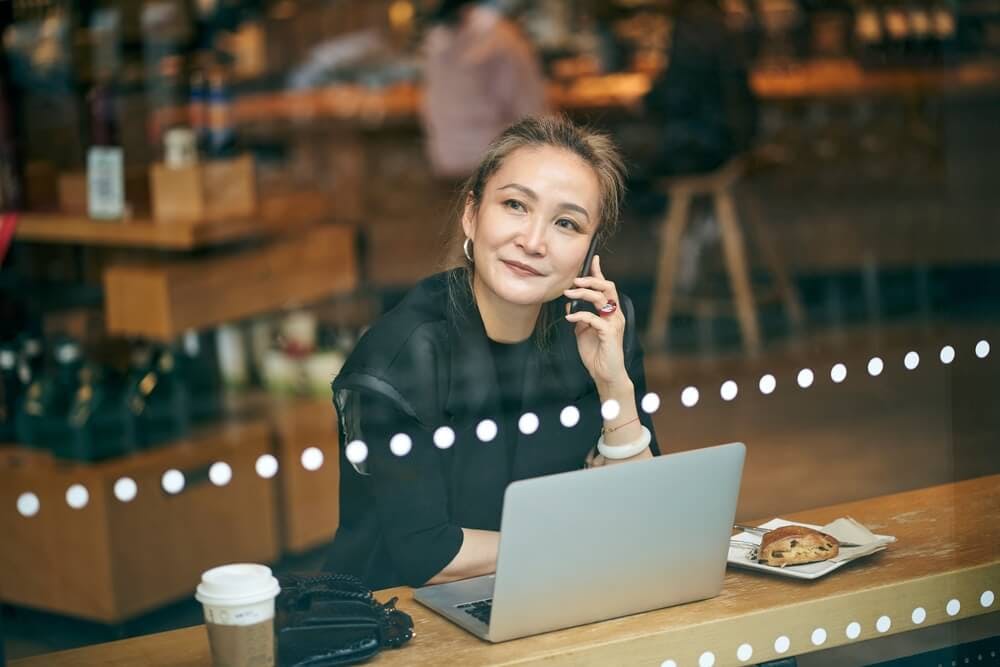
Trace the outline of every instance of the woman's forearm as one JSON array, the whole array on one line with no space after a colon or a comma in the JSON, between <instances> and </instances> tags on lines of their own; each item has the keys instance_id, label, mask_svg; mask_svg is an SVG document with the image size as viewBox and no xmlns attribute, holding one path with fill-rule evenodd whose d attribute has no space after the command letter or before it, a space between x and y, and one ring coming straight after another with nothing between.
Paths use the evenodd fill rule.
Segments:
<instances>
[{"instance_id":1,"label":"woman's forearm","mask_svg":"<svg viewBox=\"0 0 1000 667\"><path fill-rule=\"evenodd\" d=\"M496 531L462 528L464 538L460 550L450 563L436 575L427 581L427 585L433 585L495 573L500 533Z\"/></svg>"},{"instance_id":2,"label":"woman's forearm","mask_svg":"<svg viewBox=\"0 0 1000 667\"><path fill-rule=\"evenodd\" d=\"M619 411L615 418L610 420L605 420L604 442L608 448L633 442L642 435L642 425L639 419L634 390L634 386L630 381L617 387L599 387L598 390L602 405L611 399L619 404ZM592 458L588 457L587 467L598 467L623 463L638 460L653 458L652 450L648 446L644 450L626 459L610 459L594 452Z\"/></svg>"},{"instance_id":3,"label":"woman's forearm","mask_svg":"<svg viewBox=\"0 0 1000 667\"><path fill-rule=\"evenodd\" d=\"M611 419L605 419L604 443L610 447L627 444L636 441L642 434L642 425L639 420L633 385L630 380L615 387L597 387L602 406L611 400L618 404L618 413Z\"/></svg>"}]
</instances>

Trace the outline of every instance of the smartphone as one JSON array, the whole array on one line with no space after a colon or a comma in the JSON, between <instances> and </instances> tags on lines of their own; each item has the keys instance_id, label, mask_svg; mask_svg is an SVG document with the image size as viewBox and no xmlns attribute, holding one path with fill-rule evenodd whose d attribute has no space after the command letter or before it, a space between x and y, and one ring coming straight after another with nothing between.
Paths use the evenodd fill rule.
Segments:
<instances>
[{"instance_id":1,"label":"smartphone","mask_svg":"<svg viewBox=\"0 0 1000 667\"><path fill-rule=\"evenodd\" d=\"M594 256L597 248L597 234L595 234L591 241L589 248L579 274L579 278L589 275ZM598 314L596 309L591 302L580 299L575 299L570 302L570 312L572 313L584 311Z\"/></svg>"}]
</instances>

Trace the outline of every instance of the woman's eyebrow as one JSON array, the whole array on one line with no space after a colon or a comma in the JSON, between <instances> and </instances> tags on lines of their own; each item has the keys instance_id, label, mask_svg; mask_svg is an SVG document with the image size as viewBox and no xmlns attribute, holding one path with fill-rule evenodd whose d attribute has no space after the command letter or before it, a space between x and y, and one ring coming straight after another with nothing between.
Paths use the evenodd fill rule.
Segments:
<instances>
[{"instance_id":1,"label":"woman's eyebrow","mask_svg":"<svg viewBox=\"0 0 1000 667\"><path fill-rule=\"evenodd\" d=\"M527 187L516 183L511 183L500 187L499 186L498 190L510 189L515 189L521 192L528 197L535 200L539 199L537 195L534 191Z\"/></svg>"},{"instance_id":2,"label":"woman's eyebrow","mask_svg":"<svg viewBox=\"0 0 1000 667\"><path fill-rule=\"evenodd\" d=\"M519 191L529 198L536 201L538 200L538 196L534 191L527 187L516 183L511 183L500 187L496 189L500 190L509 189L514 189ZM578 212L589 220L590 216L587 210L581 206L570 202L564 202L559 204L559 208Z\"/></svg>"},{"instance_id":3,"label":"woman's eyebrow","mask_svg":"<svg viewBox=\"0 0 1000 667\"><path fill-rule=\"evenodd\" d=\"M574 211L579 213L583 216L589 221L590 217L586 209L579 205L567 202L564 202L559 205L559 208Z\"/></svg>"}]
</instances>

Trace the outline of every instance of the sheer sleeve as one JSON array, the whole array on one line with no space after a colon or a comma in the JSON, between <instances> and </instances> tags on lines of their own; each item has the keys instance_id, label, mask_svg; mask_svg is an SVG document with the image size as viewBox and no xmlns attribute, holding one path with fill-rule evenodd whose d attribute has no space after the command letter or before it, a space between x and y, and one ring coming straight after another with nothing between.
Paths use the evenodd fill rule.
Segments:
<instances>
[{"instance_id":1,"label":"sheer sleeve","mask_svg":"<svg viewBox=\"0 0 1000 667\"><path fill-rule=\"evenodd\" d=\"M357 473L367 476L380 530L391 561L407 585L420 586L439 572L456 556L463 542L463 530L451 520L447 479L447 453L434 446L431 433L415 419L407 415L389 399L376 393L360 390L344 390L338 397L338 409L343 411L342 436L346 446L353 441L362 441L368 452L363 462L350 462ZM397 437L397 450L404 455L393 453L390 443Z\"/></svg>"}]
</instances>

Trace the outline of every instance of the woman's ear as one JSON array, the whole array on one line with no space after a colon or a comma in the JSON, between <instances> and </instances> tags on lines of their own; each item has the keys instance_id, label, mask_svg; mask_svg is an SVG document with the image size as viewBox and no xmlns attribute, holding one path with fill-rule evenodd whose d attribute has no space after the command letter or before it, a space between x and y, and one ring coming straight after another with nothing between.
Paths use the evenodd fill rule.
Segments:
<instances>
[{"instance_id":1,"label":"woman's ear","mask_svg":"<svg viewBox=\"0 0 1000 667\"><path fill-rule=\"evenodd\" d=\"M471 191L466 198L462 218L462 225L465 236L470 239L474 238L476 225L475 205Z\"/></svg>"}]
</instances>

